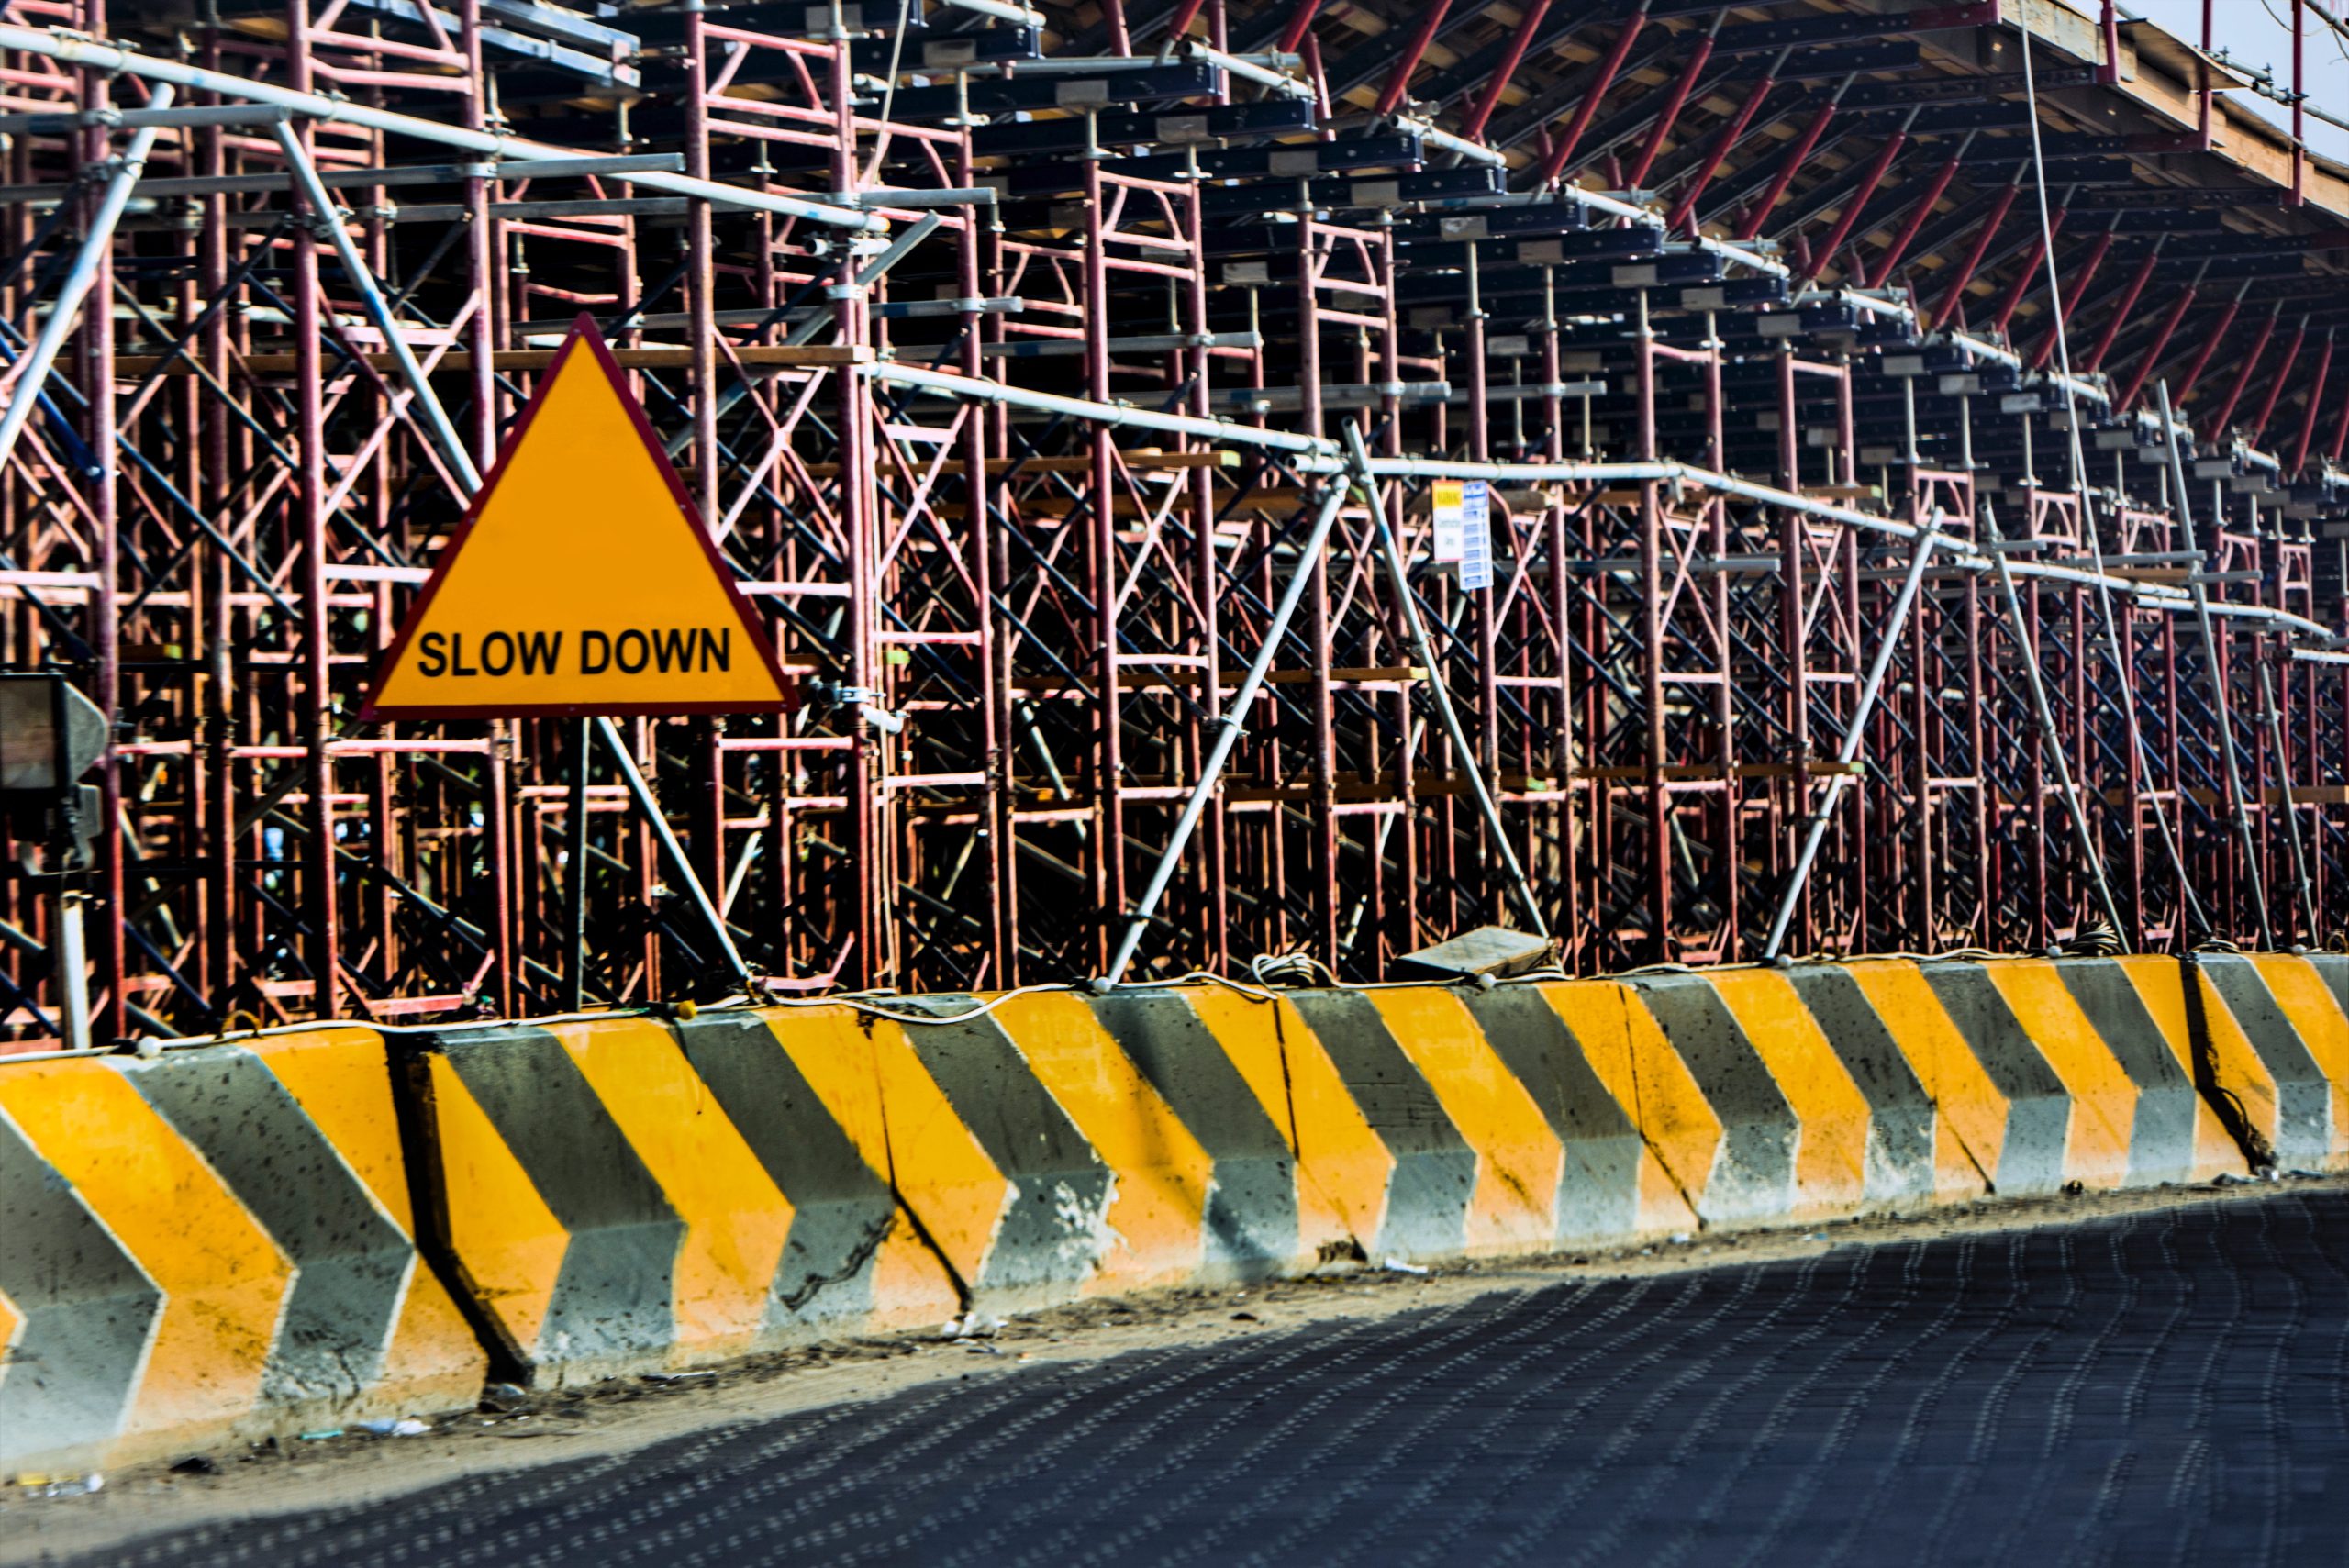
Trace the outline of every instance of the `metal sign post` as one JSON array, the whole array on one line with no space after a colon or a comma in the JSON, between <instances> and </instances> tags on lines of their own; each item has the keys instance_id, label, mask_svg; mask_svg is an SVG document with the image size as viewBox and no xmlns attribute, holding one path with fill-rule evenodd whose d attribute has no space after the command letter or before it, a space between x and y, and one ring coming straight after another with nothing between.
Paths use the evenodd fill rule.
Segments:
<instances>
[{"instance_id":1,"label":"metal sign post","mask_svg":"<svg viewBox=\"0 0 2349 1568\"><path fill-rule=\"evenodd\" d=\"M78 783L105 756L109 740L105 714L58 672L0 674L0 797L14 836L28 846L39 845L46 858L38 867L28 858L26 870L58 892L58 917L50 950L60 1001L59 1032L67 1049L86 1050L92 1044L84 914L90 897L74 884L95 862L95 841L102 825L103 798L97 787Z\"/></svg>"},{"instance_id":2,"label":"metal sign post","mask_svg":"<svg viewBox=\"0 0 2349 1568\"><path fill-rule=\"evenodd\" d=\"M611 717L788 710L796 704L773 651L591 318L583 316L542 378L381 666L362 719L557 717L576 718L568 830L569 1003L585 1006L587 794L595 730L613 754L631 797L651 827L673 880L690 896L733 974L747 987L756 982ZM433 430L449 428L421 373L413 378ZM458 463L459 484L473 484L470 463Z\"/></svg>"}]
</instances>

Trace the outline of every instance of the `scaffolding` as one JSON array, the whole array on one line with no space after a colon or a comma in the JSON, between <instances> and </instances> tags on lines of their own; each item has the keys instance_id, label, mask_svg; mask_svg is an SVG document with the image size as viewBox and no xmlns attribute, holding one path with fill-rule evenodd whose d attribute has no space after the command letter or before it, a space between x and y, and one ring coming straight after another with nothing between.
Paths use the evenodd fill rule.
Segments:
<instances>
[{"instance_id":1,"label":"scaffolding","mask_svg":"<svg viewBox=\"0 0 2349 1568\"><path fill-rule=\"evenodd\" d=\"M1109 975L1138 982L1299 951L1351 980L1468 925L1546 927L1572 972L1831 953L2339 943L2349 928L2349 172L2222 102L2241 75L2209 46L2010 0L1620 0L1597 5L1026 6L996 0L560 6L538 0L12 0L0 6L0 668L65 670L113 721L94 869L76 880L36 836L16 839L0 894L0 1034L28 1049L57 1042L61 891L88 895L96 1035L178 1035L320 1017L404 1022L654 1000L737 983L692 895L697 882L763 990L971 990ZM790 715L620 723L657 816L571 721L357 724L367 679L572 319L596 317L804 700ZM1490 581L1433 557L1441 484L1487 495Z\"/></svg>"}]
</instances>

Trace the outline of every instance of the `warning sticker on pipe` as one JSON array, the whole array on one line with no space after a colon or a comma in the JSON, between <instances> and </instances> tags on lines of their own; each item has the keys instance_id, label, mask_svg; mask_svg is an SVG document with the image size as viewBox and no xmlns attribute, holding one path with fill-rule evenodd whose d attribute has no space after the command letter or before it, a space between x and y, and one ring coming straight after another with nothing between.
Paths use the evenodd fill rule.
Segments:
<instances>
[{"instance_id":1,"label":"warning sticker on pipe","mask_svg":"<svg viewBox=\"0 0 2349 1568\"><path fill-rule=\"evenodd\" d=\"M770 646L592 320L583 316L547 372L384 660L362 719L771 712L796 706Z\"/></svg>"}]
</instances>

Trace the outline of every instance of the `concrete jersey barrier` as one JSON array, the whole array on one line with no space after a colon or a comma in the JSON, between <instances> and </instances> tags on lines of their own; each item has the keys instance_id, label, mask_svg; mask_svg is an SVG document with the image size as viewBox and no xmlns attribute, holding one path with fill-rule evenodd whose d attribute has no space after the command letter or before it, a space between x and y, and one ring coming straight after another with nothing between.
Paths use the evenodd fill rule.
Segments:
<instances>
[{"instance_id":1,"label":"concrete jersey barrier","mask_svg":"<svg viewBox=\"0 0 2349 1568\"><path fill-rule=\"evenodd\" d=\"M2153 1186L2245 1169L2215 1117L2195 1094L2181 982L2175 960L2088 958L1922 964L1919 972L1979 1069L1979 1077L1948 1071L1953 1052L1946 1041L1931 1046L1945 1073L1937 1099L1953 1113L1965 1113L1969 1145L1991 1191L2002 1195L2036 1195L2063 1190ZM1942 1021L1910 1012L1900 1030L1911 1041L1938 1033Z\"/></svg>"},{"instance_id":2,"label":"concrete jersey barrier","mask_svg":"<svg viewBox=\"0 0 2349 1568\"><path fill-rule=\"evenodd\" d=\"M2349 954L2196 955L2192 961L2195 1002L2208 1052L2209 1089L2223 1112L2238 1119L2244 1137L2263 1159L2281 1168L2327 1172L2349 1171Z\"/></svg>"},{"instance_id":3,"label":"concrete jersey barrier","mask_svg":"<svg viewBox=\"0 0 2349 1568\"><path fill-rule=\"evenodd\" d=\"M1998 1196L2205 1181L2271 1160L2293 1168L2349 1169L2349 957L1885 960L1499 984L1244 992L1215 985L891 999L887 1017L847 1003L400 1031L328 1029L127 1056L0 1062L0 1464L16 1470L118 1462L286 1427L463 1406L487 1373L543 1386L711 1364L797 1341L920 1328L1141 1289L1230 1284L1339 1266L1510 1257Z\"/></svg>"},{"instance_id":4,"label":"concrete jersey barrier","mask_svg":"<svg viewBox=\"0 0 2349 1568\"><path fill-rule=\"evenodd\" d=\"M718 1013L676 1028L645 1016L432 1033L404 1040L405 1066L452 1266L512 1374L538 1386L703 1365L820 1336L944 1322L960 1301L941 1265L912 1232L890 1195L862 1033L849 1029L845 1059L798 1019L810 1049L791 1050L761 1015Z\"/></svg>"},{"instance_id":5,"label":"concrete jersey barrier","mask_svg":"<svg viewBox=\"0 0 2349 1568\"><path fill-rule=\"evenodd\" d=\"M0 1471L96 1466L161 1455L217 1440L468 1404L481 1386L486 1357L449 1292L419 1254L384 1040L369 1029L329 1029L166 1052L161 1058L85 1057L0 1065Z\"/></svg>"}]
</instances>

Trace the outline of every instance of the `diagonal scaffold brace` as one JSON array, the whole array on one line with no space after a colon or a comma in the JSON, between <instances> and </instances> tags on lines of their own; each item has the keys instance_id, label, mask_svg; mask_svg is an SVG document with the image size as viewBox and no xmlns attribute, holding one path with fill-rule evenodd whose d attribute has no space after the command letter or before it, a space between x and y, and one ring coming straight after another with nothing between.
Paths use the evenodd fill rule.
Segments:
<instances>
[{"instance_id":1,"label":"diagonal scaffold brace","mask_svg":"<svg viewBox=\"0 0 2349 1568\"><path fill-rule=\"evenodd\" d=\"M373 324L380 330L411 394L419 419L464 499L470 501L482 486L482 476L405 338L385 294L348 237L341 209L331 200L297 134L282 120L274 131L317 229L328 239ZM584 721L573 765L571 896L572 946L569 994L574 1006L584 1005L584 784L590 762L584 725L589 723L613 756L628 791L651 829L671 872L708 927L730 972L747 988L756 988L756 980L666 817L623 736L608 717Z\"/></svg>"},{"instance_id":2,"label":"diagonal scaffold brace","mask_svg":"<svg viewBox=\"0 0 2349 1568\"><path fill-rule=\"evenodd\" d=\"M1521 912L1536 934L1547 938L1549 930L1443 682L1398 549L1376 501L1377 479L1357 426L1346 424L1347 463L1343 477L1331 476L1319 504L1311 528L1256 656L1219 720L1216 739L1147 887L1130 913L1108 972L1098 984L1103 990L1120 984L1159 903L1180 864L1182 855L1246 725L1246 715L1267 678L1272 662L1308 585L1314 562L1319 558L1350 488L1360 488L1376 516L1380 553L1396 588L1416 654L1431 672L1431 696L1470 780L1483 819L1508 871Z\"/></svg>"}]
</instances>

